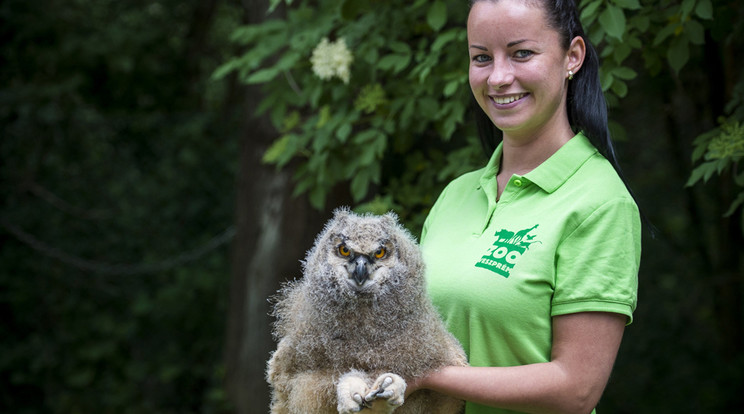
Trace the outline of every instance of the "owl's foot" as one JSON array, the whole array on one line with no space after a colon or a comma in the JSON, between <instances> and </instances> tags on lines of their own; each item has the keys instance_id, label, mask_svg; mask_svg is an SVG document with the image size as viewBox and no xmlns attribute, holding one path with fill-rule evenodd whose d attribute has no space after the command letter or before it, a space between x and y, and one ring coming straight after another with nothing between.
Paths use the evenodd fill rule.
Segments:
<instances>
[{"instance_id":1,"label":"owl's foot","mask_svg":"<svg viewBox=\"0 0 744 414\"><path fill-rule=\"evenodd\" d=\"M357 413L367 406L364 396L368 393L369 388L366 382L365 377L361 372L355 371L351 371L340 378L337 384L337 407L339 414L346 414Z\"/></svg>"},{"instance_id":2,"label":"owl's foot","mask_svg":"<svg viewBox=\"0 0 744 414\"><path fill-rule=\"evenodd\" d=\"M337 384L337 409L340 414L350 414L359 412L364 409L367 414L388 414L403 404L406 385L405 381L398 375L390 373L381 375L370 388L367 384L364 374L358 371L351 371L340 378Z\"/></svg>"},{"instance_id":3,"label":"owl's foot","mask_svg":"<svg viewBox=\"0 0 744 414\"><path fill-rule=\"evenodd\" d=\"M386 373L377 378L373 386L371 391L365 395L364 399L369 405L373 412L378 413L389 413L399 406L403 404L406 387L406 382L398 375L390 373Z\"/></svg>"}]
</instances>

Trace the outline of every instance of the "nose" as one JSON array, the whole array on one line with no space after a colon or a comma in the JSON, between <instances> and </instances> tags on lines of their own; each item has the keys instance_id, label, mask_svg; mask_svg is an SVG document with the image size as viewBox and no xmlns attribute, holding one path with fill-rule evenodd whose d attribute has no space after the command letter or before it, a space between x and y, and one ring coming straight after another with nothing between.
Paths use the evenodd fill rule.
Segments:
<instances>
[{"instance_id":1,"label":"nose","mask_svg":"<svg viewBox=\"0 0 744 414\"><path fill-rule=\"evenodd\" d=\"M494 59L488 78L488 85L496 89L497 89L510 84L514 81L514 69L510 62L500 59Z\"/></svg>"}]
</instances>

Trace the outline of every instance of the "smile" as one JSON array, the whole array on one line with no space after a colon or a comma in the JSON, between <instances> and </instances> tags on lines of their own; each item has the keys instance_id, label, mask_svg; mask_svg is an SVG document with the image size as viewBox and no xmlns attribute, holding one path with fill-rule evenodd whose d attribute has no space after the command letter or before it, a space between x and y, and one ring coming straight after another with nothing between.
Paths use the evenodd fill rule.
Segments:
<instances>
[{"instance_id":1,"label":"smile","mask_svg":"<svg viewBox=\"0 0 744 414\"><path fill-rule=\"evenodd\" d=\"M504 96L494 96L490 97L493 102L500 105L507 104L514 102L520 99L521 99L527 95L526 93L522 93L520 94Z\"/></svg>"}]
</instances>

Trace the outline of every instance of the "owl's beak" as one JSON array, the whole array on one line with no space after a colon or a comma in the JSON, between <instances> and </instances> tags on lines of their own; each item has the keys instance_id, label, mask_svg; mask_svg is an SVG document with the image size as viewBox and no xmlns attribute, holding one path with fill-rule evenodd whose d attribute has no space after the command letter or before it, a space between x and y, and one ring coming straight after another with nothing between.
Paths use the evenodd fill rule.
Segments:
<instances>
[{"instance_id":1,"label":"owl's beak","mask_svg":"<svg viewBox=\"0 0 744 414\"><path fill-rule=\"evenodd\" d=\"M369 262L369 258L364 255L359 255L354 261L354 268L352 272L352 277L356 282L358 286L362 286L368 278L369 274L368 266Z\"/></svg>"}]
</instances>

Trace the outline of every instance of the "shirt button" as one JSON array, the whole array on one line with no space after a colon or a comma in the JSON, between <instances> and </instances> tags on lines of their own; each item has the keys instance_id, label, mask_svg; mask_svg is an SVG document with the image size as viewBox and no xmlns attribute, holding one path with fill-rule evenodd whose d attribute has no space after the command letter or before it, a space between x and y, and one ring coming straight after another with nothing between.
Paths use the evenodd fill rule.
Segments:
<instances>
[{"instance_id":1,"label":"shirt button","mask_svg":"<svg viewBox=\"0 0 744 414\"><path fill-rule=\"evenodd\" d=\"M514 185L518 187L521 187L523 183L522 180L518 179L515 179L514 181Z\"/></svg>"}]
</instances>

